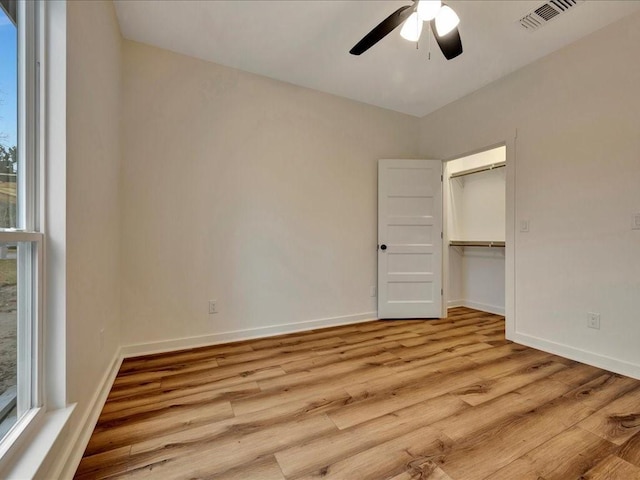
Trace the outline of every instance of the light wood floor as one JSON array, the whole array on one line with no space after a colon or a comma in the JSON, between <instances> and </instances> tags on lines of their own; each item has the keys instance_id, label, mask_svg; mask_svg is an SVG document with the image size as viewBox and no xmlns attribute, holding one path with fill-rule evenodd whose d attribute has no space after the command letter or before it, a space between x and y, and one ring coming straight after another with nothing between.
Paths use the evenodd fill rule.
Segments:
<instances>
[{"instance_id":1,"label":"light wood floor","mask_svg":"<svg viewBox=\"0 0 640 480\"><path fill-rule=\"evenodd\" d=\"M375 480L379 479L500 480L640 479L640 382L505 341L503 317L457 307L447 319L432 321L380 321L126 360L122 366L75 478L232 479L246 480L305 479Z\"/></svg>"}]
</instances>

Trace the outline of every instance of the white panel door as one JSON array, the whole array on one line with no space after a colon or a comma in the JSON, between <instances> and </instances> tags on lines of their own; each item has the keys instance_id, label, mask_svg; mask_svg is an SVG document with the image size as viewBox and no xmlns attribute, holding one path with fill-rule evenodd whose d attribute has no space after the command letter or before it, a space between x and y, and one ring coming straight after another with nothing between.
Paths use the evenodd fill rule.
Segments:
<instances>
[{"instance_id":1,"label":"white panel door","mask_svg":"<svg viewBox=\"0 0 640 480\"><path fill-rule=\"evenodd\" d=\"M440 318L442 310L442 162L438 160L379 160L378 183L378 318Z\"/></svg>"}]
</instances>

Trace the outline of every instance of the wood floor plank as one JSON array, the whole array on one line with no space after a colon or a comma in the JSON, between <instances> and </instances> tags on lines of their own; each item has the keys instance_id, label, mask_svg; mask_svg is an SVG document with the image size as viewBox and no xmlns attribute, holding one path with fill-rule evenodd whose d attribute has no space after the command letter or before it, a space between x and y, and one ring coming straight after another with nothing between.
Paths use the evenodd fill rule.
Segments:
<instances>
[{"instance_id":1,"label":"wood floor plank","mask_svg":"<svg viewBox=\"0 0 640 480\"><path fill-rule=\"evenodd\" d=\"M76 473L75 478L82 479L90 479L99 480L114 475L126 472L127 468L127 464L132 446L128 445L127 446L111 449L104 452L92 455L87 455L83 456Z\"/></svg>"},{"instance_id":2,"label":"wood floor plank","mask_svg":"<svg viewBox=\"0 0 640 480\"><path fill-rule=\"evenodd\" d=\"M566 365L544 359L520 369L492 379L486 380L453 392L451 393L457 396L472 406L476 406L480 404L522 387L542 378L548 377L552 374L566 369Z\"/></svg>"},{"instance_id":3,"label":"wood floor plank","mask_svg":"<svg viewBox=\"0 0 640 480\"><path fill-rule=\"evenodd\" d=\"M488 359L483 358L483 354L490 352L489 350L482 350L468 355L467 356L480 364L475 371L476 376L486 379L490 379L513 373L533 365L538 365L555 360L556 358L544 352L531 349L522 351L518 351L503 357Z\"/></svg>"},{"instance_id":4,"label":"wood floor plank","mask_svg":"<svg viewBox=\"0 0 640 480\"><path fill-rule=\"evenodd\" d=\"M162 402L167 400L190 396L195 394L204 393L211 400L230 400L244 394L251 394L259 392L260 388L255 380L226 386L222 386L207 384L193 387L170 389L162 389L148 393L113 399L106 402L100 415L99 422L104 421L110 421L119 417L126 418L136 411L142 411L147 408L150 411L157 410L156 406L158 401Z\"/></svg>"},{"instance_id":5,"label":"wood floor plank","mask_svg":"<svg viewBox=\"0 0 640 480\"><path fill-rule=\"evenodd\" d=\"M377 340L339 347L330 351L320 352L315 352L319 355L325 355L333 353L337 353L344 359L359 358L371 354L371 355L387 351L400 345L397 341L384 339L385 340Z\"/></svg>"},{"instance_id":6,"label":"wood floor plank","mask_svg":"<svg viewBox=\"0 0 640 480\"><path fill-rule=\"evenodd\" d=\"M319 354L281 364L281 368L289 374L323 366L336 362L360 359L367 359L390 352L392 348L401 347L399 343L393 341L380 344L371 345L362 347L345 349L346 348L338 348L333 351L324 352Z\"/></svg>"},{"instance_id":7,"label":"wood floor plank","mask_svg":"<svg viewBox=\"0 0 640 480\"><path fill-rule=\"evenodd\" d=\"M233 411L237 416L277 407L282 404L312 401L327 395L341 395L345 390L341 386L310 384L306 384L299 386L278 388L252 395L232 402Z\"/></svg>"},{"instance_id":8,"label":"wood floor plank","mask_svg":"<svg viewBox=\"0 0 640 480\"><path fill-rule=\"evenodd\" d=\"M625 461L614 455L611 455L591 470L582 476L580 480L640 480L640 468L637 467Z\"/></svg>"},{"instance_id":9,"label":"wood floor plank","mask_svg":"<svg viewBox=\"0 0 640 480\"><path fill-rule=\"evenodd\" d=\"M321 367L330 364L342 361L343 358L340 353L326 353L328 354L317 356L312 356L289 362L283 363L280 367L288 374L303 371L313 368ZM385 352L384 348L374 349L376 355ZM363 357L367 357L366 353Z\"/></svg>"},{"instance_id":10,"label":"wood floor plank","mask_svg":"<svg viewBox=\"0 0 640 480\"><path fill-rule=\"evenodd\" d=\"M345 336L359 332L358 328L358 324L348 326L332 327L324 329L300 332L250 340L250 345L253 350L257 350L279 348L306 344L307 342L337 337L342 338Z\"/></svg>"},{"instance_id":11,"label":"wood floor plank","mask_svg":"<svg viewBox=\"0 0 640 480\"><path fill-rule=\"evenodd\" d=\"M327 478L346 480L515 480L634 479L640 469L640 381L512 343L504 338L504 318L458 306L444 319L383 320L125 359L105 404L75 477L79 479L201 479L285 480Z\"/></svg>"},{"instance_id":12,"label":"wood floor plank","mask_svg":"<svg viewBox=\"0 0 640 480\"><path fill-rule=\"evenodd\" d=\"M557 372L550 376L550 379L561 382L572 387L578 387L602 375L604 371L595 367L575 362L571 362L567 370Z\"/></svg>"},{"instance_id":13,"label":"wood floor plank","mask_svg":"<svg viewBox=\"0 0 640 480\"><path fill-rule=\"evenodd\" d=\"M477 432L456 442L455 447L442 458L441 468L451 477L469 480L483 480L526 453L544 443L588 416L593 411L574 398L562 397L517 416L512 416L482 431Z\"/></svg>"},{"instance_id":14,"label":"wood floor plank","mask_svg":"<svg viewBox=\"0 0 640 480\"><path fill-rule=\"evenodd\" d=\"M490 480L538 480L542 478L546 480L561 480L582 478L584 474L593 468L616 450L615 445L591 433L576 427L572 427L527 453L496 472L490 474Z\"/></svg>"},{"instance_id":15,"label":"wood floor plank","mask_svg":"<svg viewBox=\"0 0 640 480\"><path fill-rule=\"evenodd\" d=\"M181 408L163 412L162 416L152 415L134 419L128 418L123 422L113 421L99 424L92 435L86 450L85 455L91 455L103 452L142 441L147 438L173 431L182 430L201 424L207 424L234 416L229 402L218 402L193 407Z\"/></svg>"},{"instance_id":16,"label":"wood floor plank","mask_svg":"<svg viewBox=\"0 0 640 480\"><path fill-rule=\"evenodd\" d=\"M203 370L194 372L182 373L161 378L160 389L172 389L193 387L201 385L211 385L214 381L218 388L240 384L250 381L255 381L276 376L284 375L286 373L279 365L264 365L261 361L257 365L252 362L245 364L237 364L220 367L213 369Z\"/></svg>"},{"instance_id":17,"label":"wood floor plank","mask_svg":"<svg viewBox=\"0 0 640 480\"><path fill-rule=\"evenodd\" d=\"M416 429L452 415L468 407L466 404L448 395L443 395L360 424L348 429L335 432L291 447L276 453L276 457L283 471L287 477L299 475L321 469L325 465L353 455Z\"/></svg>"},{"instance_id":18,"label":"wood floor plank","mask_svg":"<svg viewBox=\"0 0 640 480\"><path fill-rule=\"evenodd\" d=\"M108 396L107 400L113 400L135 395L154 392L159 392L161 389L161 381L155 381L151 382L147 382L138 384L128 385L120 388L113 386Z\"/></svg>"},{"instance_id":19,"label":"wood floor plank","mask_svg":"<svg viewBox=\"0 0 640 480\"><path fill-rule=\"evenodd\" d=\"M322 397L303 402L292 402L281 404L271 409L263 410L229 418L209 424L195 425L191 428L174 431L141 440L132 446L131 452L135 455L151 451L159 451L172 449L175 445L204 444L261 430L322 414L333 409L338 408L349 402L350 398L348 394L339 391L334 394L324 393Z\"/></svg>"},{"instance_id":20,"label":"wood floor plank","mask_svg":"<svg viewBox=\"0 0 640 480\"><path fill-rule=\"evenodd\" d=\"M217 357L216 360L220 366L235 366L250 369L249 366L255 368L262 368L280 365L283 361L283 358L289 357L291 360L305 358L310 354L311 348L309 351L301 350L290 351L287 347L279 349L266 349L240 353L226 357Z\"/></svg>"},{"instance_id":21,"label":"wood floor plank","mask_svg":"<svg viewBox=\"0 0 640 480\"><path fill-rule=\"evenodd\" d=\"M400 340L401 344L406 347L416 347L428 344L432 344L436 341L445 339L449 340L453 340L457 337L472 335L477 335L484 330L482 328L493 328L497 325L502 325L501 321L492 320L492 321L485 324L471 324L463 326L454 325L449 328L443 328L433 332L431 331L427 331L428 337L415 335L416 337L408 339Z\"/></svg>"},{"instance_id":22,"label":"wood floor plank","mask_svg":"<svg viewBox=\"0 0 640 480\"><path fill-rule=\"evenodd\" d=\"M124 478L174 478L193 478L208 477L221 474L229 470L251 462L265 456L270 455L290 442L297 443L335 430L333 423L324 415L317 415L268 426L251 431L238 430L229 435L217 437L215 442L211 442L207 439L189 440L185 442L172 443L170 448L156 448L154 443L142 442L132 447L131 457L140 456L137 463L134 457L129 465L133 467ZM140 468L138 463L145 463Z\"/></svg>"},{"instance_id":23,"label":"wood floor plank","mask_svg":"<svg viewBox=\"0 0 640 480\"><path fill-rule=\"evenodd\" d=\"M596 411L586 419L580 423L580 427L590 431L595 434L618 445L621 445L635 434L640 432L640 386L619 397L615 400L604 407Z\"/></svg>"},{"instance_id":24,"label":"wood floor plank","mask_svg":"<svg viewBox=\"0 0 640 480\"><path fill-rule=\"evenodd\" d=\"M413 469L410 471L406 471L387 479L390 480L453 480L432 461L428 460L424 465L420 465L418 469Z\"/></svg>"},{"instance_id":25,"label":"wood floor plank","mask_svg":"<svg viewBox=\"0 0 640 480\"><path fill-rule=\"evenodd\" d=\"M584 403L593 407L598 408L603 405L607 405L632 390L638 387L638 381L627 377L609 372L605 372L592 380L585 383L565 394L565 396L572 396ZM634 395L628 398L634 398ZM640 409L637 410L640 414Z\"/></svg>"},{"instance_id":26,"label":"wood floor plank","mask_svg":"<svg viewBox=\"0 0 640 480\"><path fill-rule=\"evenodd\" d=\"M421 474L427 475L433 470L431 465L437 466L438 460L452 449L452 442L441 433L428 427L422 427L357 454L333 463L329 463L312 473L291 477L297 480L311 480L320 478L328 480L363 480L391 478L405 472L420 475L416 478L430 478Z\"/></svg>"},{"instance_id":27,"label":"wood floor plank","mask_svg":"<svg viewBox=\"0 0 640 480\"><path fill-rule=\"evenodd\" d=\"M476 367L477 365L466 357L455 357L428 364L420 368L413 368L401 371L393 372L393 375L386 375L386 371L381 375L374 376L370 378L363 378L360 382L354 383L344 389L355 398L367 398L373 392L382 393L405 387L409 387L417 384L424 385L428 378L431 382L434 375L445 373L468 373ZM478 381L479 377L472 375Z\"/></svg>"},{"instance_id":28,"label":"wood floor plank","mask_svg":"<svg viewBox=\"0 0 640 480\"><path fill-rule=\"evenodd\" d=\"M384 331L363 332L346 336L344 340L347 344L354 345L361 344L365 344L369 342L385 340L390 341L400 341L410 339L416 339L421 338L419 334L413 331L409 330L404 326L390 327Z\"/></svg>"},{"instance_id":29,"label":"wood floor plank","mask_svg":"<svg viewBox=\"0 0 640 480\"><path fill-rule=\"evenodd\" d=\"M503 345L498 346L489 350L484 350L472 353L468 355L469 358L480 363L488 362L492 360L497 360L518 353L526 353L532 349L525 346L509 342Z\"/></svg>"},{"instance_id":30,"label":"wood floor plank","mask_svg":"<svg viewBox=\"0 0 640 480\"><path fill-rule=\"evenodd\" d=\"M414 404L426 399L442 395L450 391L478 381L478 377L469 371L464 370L452 373L441 373L437 372L430 375L400 377L407 372L385 377L383 382L366 382L355 387L346 387L345 389L353 398L353 402L338 410L328 413L330 417L341 430Z\"/></svg>"},{"instance_id":31,"label":"wood floor plank","mask_svg":"<svg viewBox=\"0 0 640 480\"><path fill-rule=\"evenodd\" d=\"M575 389L577 384L579 386L580 382L586 383L594 379L589 375L580 375L582 372L574 366L569 366L566 370L562 370L545 378L522 387L515 391L519 397L521 401L526 402L533 406L549 402L558 397L560 397ZM564 378L566 372L573 372L576 371L576 382L563 382L558 380L558 378Z\"/></svg>"},{"instance_id":32,"label":"wood floor plank","mask_svg":"<svg viewBox=\"0 0 640 480\"><path fill-rule=\"evenodd\" d=\"M438 334L447 331L453 332L455 336L457 330L465 327L474 326L481 328L493 324L499 324L503 322L503 318L491 315L483 314L479 315L469 314L457 318L453 317L449 317L441 320L434 320L409 326L411 330L421 334L429 334L427 335ZM423 338L422 341L416 340L408 340L406 346L411 346L423 343L428 338Z\"/></svg>"},{"instance_id":33,"label":"wood floor plank","mask_svg":"<svg viewBox=\"0 0 640 480\"><path fill-rule=\"evenodd\" d=\"M357 376L366 375L366 371L372 369L376 369L376 374L380 374L382 369L387 369L386 362L396 361L398 358L389 352L383 352L377 355L361 357L357 357L353 359L335 361L329 364L296 372L292 372L286 375L258 381L261 390L268 390L282 387L329 381L334 387L341 383L335 382L353 382L349 379L349 375L353 374ZM388 373L393 374L392 370L388 369Z\"/></svg>"},{"instance_id":34,"label":"wood floor plank","mask_svg":"<svg viewBox=\"0 0 640 480\"><path fill-rule=\"evenodd\" d=\"M450 338L443 339L437 342L425 342L414 346L408 347L401 345L396 348L388 348L388 350L396 355L403 360L409 361L427 359L435 355L451 349L482 343L479 335L472 333L466 335Z\"/></svg>"},{"instance_id":35,"label":"wood floor plank","mask_svg":"<svg viewBox=\"0 0 640 480\"><path fill-rule=\"evenodd\" d=\"M154 370L160 370L166 367L178 364L212 360L217 356L226 353L249 352L253 350L251 346L247 344L237 343L214 346L197 348L178 352L171 352L145 356L129 358L124 360L120 369L119 374L125 374L135 372Z\"/></svg>"},{"instance_id":36,"label":"wood floor plank","mask_svg":"<svg viewBox=\"0 0 640 480\"><path fill-rule=\"evenodd\" d=\"M117 376L114 382L114 387L123 387L131 385L136 385L142 383L156 381L168 376L198 371L214 369L219 366L218 359L209 359L205 361L176 363L176 364L165 366L161 369L157 369L137 371L131 371Z\"/></svg>"},{"instance_id":37,"label":"wood floor plank","mask_svg":"<svg viewBox=\"0 0 640 480\"><path fill-rule=\"evenodd\" d=\"M422 356L412 356L412 358L399 358L394 361L386 362L385 365L397 371L404 371L413 369L426 367L429 369L435 364L451 358L462 357L478 351L493 348L489 344L475 340L471 340L451 346L449 346L437 351L427 353ZM388 351L396 356L397 350L392 348Z\"/></svg>"},{"instance_id":38,"label":"wood floor plank","mask_svg":"<svg viewBox=\"0 0 640 480\"><path fill-rule=\"evenodd\" d=\"M226 471L215 475L215 480L247 480L251 479L262 480L286 480L277 462L272 455L267 457L263 457L253 462Z\"/></svg>"},{"instance_id":39,"label":"wood floor plank","mask_svg":"<svg viewBox=\"0 0 640 480\"><path fill-rule=\"evenodd\" d=\"M249 382L220 389L203 388L202 386L195 388L175 390L147 396L142 399L138 397L127 401L112 402L105 404L99 418L99 423L107 423L125 419L130 420L142 415L149 416L149 413L192 405L210 404L214 402L227 401L258 393L260 389L256 382ZM119 407L125 408L114 408L114 404Z\"/></svg>"},{"instance_id":40,"label":"wood floor plank","mask_svg":"<svg viewBox=\"0 0 640 480\"><path fill-rule=\"evenodd\" d=\"M456 441L471 436L475 433L503 421L508 418L522 415L532 408L532 404L525 401L516 393L506 394L475 407L471 409L464 410L432 425L435 428L443 432L450 438Z\"/></svg>"},{"instance_id":41,"label":"wood floor plank","mask_svg":"<svg viewBox=\"0 0 640 480\"><path fill-rule=\"evenodd\" d=\"M640 467L640 431L626 441L618 450L617 455L624 460L635 465L635 466Z\"/></svg>"},{"instance_id":42,"label":"wood floor plank","mask_svg":"<svg viewBox=\"0 0 640 480\"><path fill-rule=\"evenodd\" d=\"M379 335L375 338L360 342L336 346L329 349L318 349L314 350L315 354L321 355L329 353L334 353L338 352L344 355L360 356L369 349L373 349L388 348L395 345L400 344L400 339L405 338L412 338L420 336L415 333L403 333L401 334L391 335L387 336L383 335Z\"/></svg>"}]
</instances>

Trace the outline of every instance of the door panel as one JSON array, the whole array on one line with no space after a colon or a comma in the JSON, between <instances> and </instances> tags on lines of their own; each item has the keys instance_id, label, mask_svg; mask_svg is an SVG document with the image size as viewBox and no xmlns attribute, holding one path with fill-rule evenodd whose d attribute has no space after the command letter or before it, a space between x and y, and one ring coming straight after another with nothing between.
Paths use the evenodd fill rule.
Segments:
<instances>
[{"instance_id":1,"label":"door panel","mask_svg":"<svg viewBox=\"0 0 640 480\"><path fill-rule=\"evenodd\" d=\"M437 318L441 316L442 296L442 162L433 160L379 160L378 232L378 317L383 318Z\"/></svg>"},{"instance_id":2,"label":"door panel","mask_svg":"<svg viewBox=\"0 0 640 480\"><path fill-rule=\"evenodd\" d=\"M416 196L408 197L393 196L389 195L387 200L388 202L387 210L389 215L399 218L414 217L421 217L431 216L433 213L433 203L431 197L421 196L417 196L418 194L415 194Z\"/></svg>"},{"instance_id":3,"label":"door panel","mask_svg":"<svg viewBox=\"0 0 640 480\"><path fill-rule=\"evenodd\" d=\"M387 253L388 259L387 257L388 274L427 273L432 271L432 255L418 253L411 255L396 253Z\"/></svg>"}]
</instances>

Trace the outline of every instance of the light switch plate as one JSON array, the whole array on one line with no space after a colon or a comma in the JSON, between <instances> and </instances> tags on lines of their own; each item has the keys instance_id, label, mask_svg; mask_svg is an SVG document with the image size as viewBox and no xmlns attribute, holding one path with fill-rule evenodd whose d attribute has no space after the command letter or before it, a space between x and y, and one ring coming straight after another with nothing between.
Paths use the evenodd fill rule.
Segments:
<instances>
[{"instance_id":1,"label":"light switch plate","mask_svg":"<svg viewBox=\"0 0 640 480\"><path fill-rule=\"evenodd\" d=\"M640 213L639 213L632 215L632 229L635 230L640 230Z\"/></svg>"},{"instance_id":2,"label":"light switch plate","mask_svg":"<svg viewBox=\"0 0 640 480\"><path fill-rule=\"evenodd\" d=\"M527 233L525 232L529 232L529 220L521 220L520 223L520 232Z\"/></svg>"},{"instance_id":3,"label":"light switch plate","mask_svg":"<svg viewBox=\"0 0 640 480\"><path fill-rule=\"evenodd\" d=\"M588 312L587 315L587 324L588 328L596 329L600 330L600 314L598 313Z\"/></svg>"},{"instance_id":4,"label":"light switch plate","mask_svg":"<svg viewBox=\"0 0 640 480\"><path fill-rule=\"evenodd\" d=\"M218 313L217 304L217 300L210 300L209 303L209 314L214 314Z\"/></svg>"}]
</instances>

